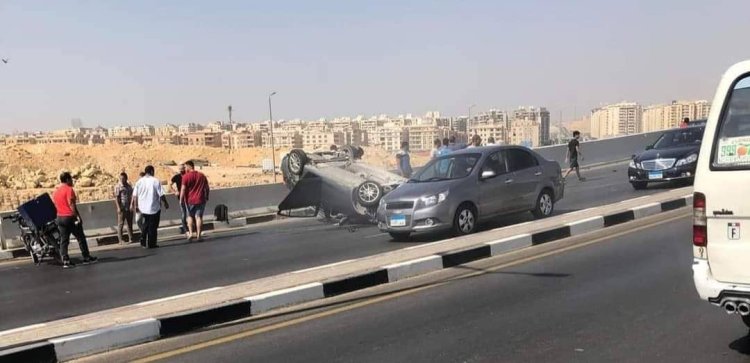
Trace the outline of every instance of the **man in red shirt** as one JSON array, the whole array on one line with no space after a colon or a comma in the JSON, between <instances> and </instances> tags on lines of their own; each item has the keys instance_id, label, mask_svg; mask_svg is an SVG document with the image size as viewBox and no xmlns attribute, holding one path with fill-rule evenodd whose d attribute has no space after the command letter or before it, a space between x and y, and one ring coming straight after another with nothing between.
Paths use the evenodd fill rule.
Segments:
<instances>
[{"instance_id":1,"label":"man in red shirt","mask_svg":"<svg viewBox=\"0 0 750 363\"><path fill-rule=\"evenodd\" d=\"M97 258L90 255L85 235L83 230L81 217L76 205L77 199L73 186L73 178L69 172L65 172L60 175L61 183L54 192L53 199L57 212L57 217L56 221L60 234L60 256L63 262L63 268L69 268L74 266L69 257L68 253L68 249L71 233L75 236L79 244L83 259L83 263L86 264L97 262Z\"/></svg>"},{"instance_id":2,"label":"man in red shirt","mask_svg":"<svg viewBox=\"0 0 750 363\"><path fill-rule=\"evenodd\" d=\"M192 240L194 225L197 232L197 240L202 242L202 225L206 202L208 201L210 191L207 179L205 175L195 170L194 162L190 160L185 163L187 171L182 178L182 186L180 192L180 203L187 205L188 219L187 217L188 233L188 240Z\"/></svg>"}]
</instances>

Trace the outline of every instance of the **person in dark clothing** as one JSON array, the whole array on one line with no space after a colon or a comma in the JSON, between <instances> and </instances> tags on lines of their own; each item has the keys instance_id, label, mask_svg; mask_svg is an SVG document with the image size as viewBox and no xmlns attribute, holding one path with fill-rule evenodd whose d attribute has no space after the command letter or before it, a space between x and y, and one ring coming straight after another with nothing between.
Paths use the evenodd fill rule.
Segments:
<instances>
[{"instance_id":1,"label":"person in dark clothing","mask_svg":"<svg viewBox=\"0 0 750 363\"><path fill-rule=\"evenodd\" d=\"M174 175L171 179L170 184L170 191L177 197L179 202L180 193L182 186L182 179L186 172L186 168L185 164L180 164L179 169L179 173ZM187 206L180 202L181 212L181 228L180 226L181 233L186 234L188 233L187 220Z\"/></svg>"},{"instance_id":2,"label":"person in dark clothing","mask_svg":"<svg viewBox=\"0 0 750 363\"><path fill-rule=\"evenodd\" d=\"M566 162L569 162L569 169L564 176L563 179L567 178L571 172L575 171L580 181L584 181L586 179L581 177L580 172L579 158L583 161L583 156L581 152L580 143L579 141L580 137L580 131L573 131L573 137L568 144L566 156Z\"/></svg>"},{"instance_id":3,"label":"person in dark clothing","mask_svg":"<svg viewBox=\"0 0 750 363\"><path fill-rule=\"evenodd\" d=\"M69 172L65 172L60 175L61 183L55 191L53 196L53 200L57 213L56 223L58 227L60 235L60 257L62 260L63 268L69 268L74 266L69 257L68 250L71 233L75 236L78 242L83 258L83 264L95 263L98 259L90 254L82 224L82 220L79 212L77 209L77 198L73 186L73 180L72 176Z\"/></svg>"}]
</instances>

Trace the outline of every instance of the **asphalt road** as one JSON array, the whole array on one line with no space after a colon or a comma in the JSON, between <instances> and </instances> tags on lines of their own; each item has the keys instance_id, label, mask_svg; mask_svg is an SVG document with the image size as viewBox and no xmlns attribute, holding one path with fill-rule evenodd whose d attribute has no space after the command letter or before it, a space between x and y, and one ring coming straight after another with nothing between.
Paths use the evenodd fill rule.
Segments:
<instances>
[{"instance_id":1,"label":"asphalt road","mask_svg":"<svg viewBox=\"0 0 750 363\"><path fill-rule=\"evenodd\" d=\"M23 264L0 264L0 330L4 330L199 290L231 284L277 274L375 254L440 239L447 236L427 236L404 243L395 242L372 226L364 226L353 232L336 226L324 224L313 219L298 219L255 226L245 235L211 239L203 243L183 244L168 246L155 250L132 248L99 252L100 263L63 271L58 266ZM661 188L635 192L627 182L626 165L616 165L583 172L588 179L585 183L573 180L567 185L565 198L556 206L558 214L616 202L665 190ZM484 228L492 228L531 220L530 213L500 219Z\"/></svg>"},{"instance_id":2,"label":"asphalt road","mask_svg":"<svg viewBox=\"0 0 750 363\"><path fill-rule=\"evenodd\" d=\"M534 362L744 362L750 359L750 335L738 316L729 316L721 310L699 300L691 279L690 217L681 218L638 230L598 243L508 267L476 266L453 272L476 276L442 281L431 277L433 286L383 300L388 293L370 292L367 298L351 297L350 308L332 307L273 322L254 321L192 334L97 356L86 361L117 362L129 359L148 358L162 352L165 362ZM369 298L378 301L357 307Z\"/></svg>"}]
</instances>

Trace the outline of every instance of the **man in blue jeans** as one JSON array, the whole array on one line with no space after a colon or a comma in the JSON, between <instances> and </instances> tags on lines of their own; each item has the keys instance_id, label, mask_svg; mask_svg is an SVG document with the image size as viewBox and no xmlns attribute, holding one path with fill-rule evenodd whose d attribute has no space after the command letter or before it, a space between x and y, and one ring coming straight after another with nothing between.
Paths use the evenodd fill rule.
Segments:
<instances>
[{"instance_id":1,"label":"man in blue jeans","mask_svg":"<svg viewBox=\"0 0 750 363\"><path fill-rule=\"evenodd\" d=\"M193 236L193 229L194 225L197 233L197 240L202 242L202 232L203 214L205 209L205 205L208 200L210 190L205 175L195 170L194 162L191 160L185 163L187 171L182 178L182 188L180 194L180 204L187 204L188 218L188 240L192 240Z\"/></svg>"}]
</instances>

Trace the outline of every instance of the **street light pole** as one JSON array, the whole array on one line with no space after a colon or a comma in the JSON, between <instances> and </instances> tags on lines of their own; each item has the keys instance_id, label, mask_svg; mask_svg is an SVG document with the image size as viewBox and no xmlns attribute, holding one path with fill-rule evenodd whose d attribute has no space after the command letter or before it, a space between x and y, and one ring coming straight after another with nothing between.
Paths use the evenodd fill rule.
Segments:
<instances>
[{"instance_id":1,"label":"street light pole","mask_svg":"<svg viewBox=\"0 0 750 363\"><path fill-rule=\"evenodd\" d=\"M277 93L275 92L270 93L268 97L269 110L270 128L270 134L272 153L272 161L273 165L272 169L273 175L273 182L276 183L276 170L275 151L273 131L273 125L272 108L271 97Z\"/></svg>"},{"instance_id":2,"label":"street light pole","mask_svg":"<svg viewBox=\"0 0 750 363\"><path fill-rule=\"evenodd\" d=\"M470 104L468 111L467 128L467 134L470 128L471 130L471 110L477 105L473 104L471 106Z\"/></svg>"}]
</instances>

